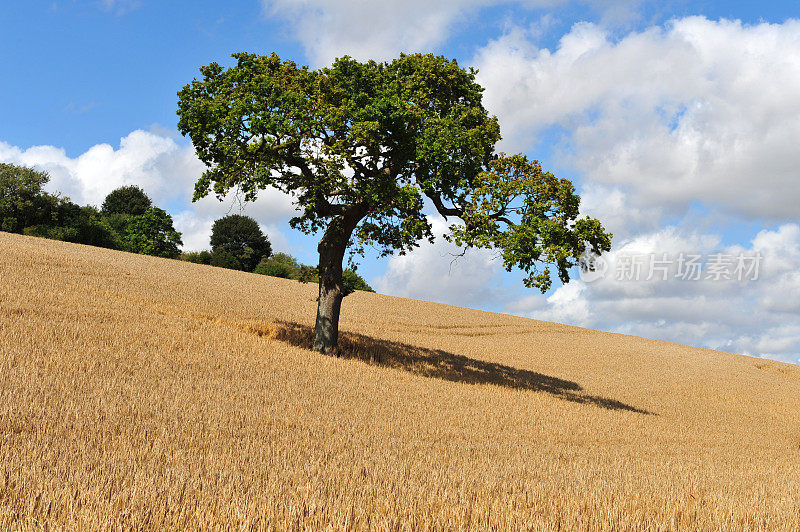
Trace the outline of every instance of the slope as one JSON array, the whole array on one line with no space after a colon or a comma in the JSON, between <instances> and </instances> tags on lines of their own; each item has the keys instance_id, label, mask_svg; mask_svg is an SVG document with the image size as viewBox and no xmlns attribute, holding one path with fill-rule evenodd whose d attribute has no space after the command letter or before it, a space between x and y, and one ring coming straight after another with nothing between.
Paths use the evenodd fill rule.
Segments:
<instances>
[{"instance_id":1,"label":"slope","mask_svg":"<svg viewBox=\"0 0 800 532\"><path fill-rule=\"evenodd\" d=\"M347 357L326 357L305 349L314 315L316 287L281 279L10 234L0 233L0 522L0 527L183 528L196 526L250 528L509 528L741 528L785 529L800 528L800 370L796 366L674 344L369 293L356 293L345 300L341 325Z\"/></svg>"}]
</instances>

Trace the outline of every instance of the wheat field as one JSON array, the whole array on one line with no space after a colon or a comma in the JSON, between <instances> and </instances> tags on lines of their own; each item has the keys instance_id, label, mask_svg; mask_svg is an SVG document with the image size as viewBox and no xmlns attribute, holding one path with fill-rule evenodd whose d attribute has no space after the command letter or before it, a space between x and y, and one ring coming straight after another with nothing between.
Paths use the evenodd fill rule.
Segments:
<instances>
[{"instance_id":1,"label":"wheat field","mask_svg":"<svg viewBox=\"0 0 800 532\"><path fill-rule=\"evenodd\" d=\"M662 342L369 293L357 293L345 298L341 322L344 357L334 358L306 350L314 315L316 286L281 279L10 234L0 236L0 529L110 530L137 529L329 529L426 530L431 529L620 530L799 530L800 518L800 367Z\"/></svg>"}]
</instances>

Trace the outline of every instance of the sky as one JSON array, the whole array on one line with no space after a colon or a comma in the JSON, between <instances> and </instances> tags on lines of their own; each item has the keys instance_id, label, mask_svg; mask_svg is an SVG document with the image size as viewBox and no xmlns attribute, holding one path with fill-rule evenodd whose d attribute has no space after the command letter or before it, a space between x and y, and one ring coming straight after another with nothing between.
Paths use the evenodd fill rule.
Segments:
<instances>
[{"instance_id":1,"label":"sky","mask_svg":"<svg viewBox=\"0 0 800 532\"><path fill-rule=\"evenodd\" d=\"M193 184L205 168L176 128L177 91L198 75L198 68L213 61L231 66L230 54L241 51L278 55L318 69L344 54L360 59L390 60L403 52L435 52L477 68L486 108L499 119L503 136L497 150L526 153L558 176L573 180L582 198L582 213L599 218L614 236L612 251L597 260L590 271L574 271L572 281L541 294L523 287L520 273L507 273L492 252L472 250L463 257L441 238L404 256L381 258L369 252L357 270L379 292L800 363L800 7L795 1L487 0L245 0L222 2L203 0L10 0L0 4L0 161L31 166L50 172L49 189L82 204L100 205L108 192L122 185L137 184L173 216L187 251L207 248L212 221L226 214L242 212L256 218L277 250L291 253L306 263L316 263L316 239L291 230L287 222L295 211L290 198L272 190L263 191L255 203L243 204L234 197L191 202ZM446 225L431 213L435 233L441 237Z\"/></svg>"}]
</instances>

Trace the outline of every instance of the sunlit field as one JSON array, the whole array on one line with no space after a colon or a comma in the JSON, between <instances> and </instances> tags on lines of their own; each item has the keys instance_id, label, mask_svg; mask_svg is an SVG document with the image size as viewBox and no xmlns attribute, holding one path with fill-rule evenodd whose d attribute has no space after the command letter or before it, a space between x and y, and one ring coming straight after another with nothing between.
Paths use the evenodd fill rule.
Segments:
<instances>
[{"instance_id":1,"label":"sunlit field","mask_svg":"<svg viewBox=\"0 0 800 532\"><path fill-rule=\"evenodd\" d=\"M441 305L360 292L347 297L343 304L341 359L308 351L317 286L206 266L0 233L0 529L363 529L398 530L453 529L762 529L800 529L800 368L771 361Z\"/></svg>"}]
</instances>

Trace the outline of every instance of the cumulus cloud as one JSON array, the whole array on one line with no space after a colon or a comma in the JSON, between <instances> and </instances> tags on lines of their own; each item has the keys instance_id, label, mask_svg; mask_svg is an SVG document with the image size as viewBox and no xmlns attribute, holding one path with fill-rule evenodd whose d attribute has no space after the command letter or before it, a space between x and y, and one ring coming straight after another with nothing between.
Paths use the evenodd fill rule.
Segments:
<instances>
[{"instance_id":1,"label":"cumulus cloud","mask_svg":"<svg viewBox=\"0 0 800 532\"><path fill-rule=\"evenodd\" d=\"M485 250L470 250L462 256L462 250L440 237L433 245L425 241L420 241L420 247L405 255L395 255L389 259L384 275L376 280L375 286L380 292L401 297L447 303L475 308L489 308L500 304L510 296L509 292L501 286L502 272L501 261L490 252ZM432 221L433 234L438 236L447 232L447 223L435 217Z\"/></svg>"},{"instance_id":2,"label":"cumulus cloud","mask_svg":"<svg viewBox=\"0 0 800 532\"><path fill-rule=\"evenodd\" d=\"M135 184L144 188L158 203L191 194L191 184L204 171L204 165L195 156L192 147L180 147L173 138L137 129L121 139L118 149L106 144L98 144L76 157L68 157L64 149L45 145L23 149L0 142L0 157L3 161L37 167L48 172L51 177L48 190L69 196L75 202L99 205L110 191L122 186Z\"/></svg>"},{"instance_id":3,"label":"cumulus cloud","mask_svg":"<svg viewBox=\"0 0 800 532\"><path fill-rule=\"evenodd\" d=\"M789 221L800 216L800 188L796 187L800 157L795 140L800 137L800 21L790 20L782 24L745 25L737 21L713 21L700 17L689 17L613 39L610 33L594 23L578 23L560 41L556 50L540 49L522 28L515 28L482 49L475 58L486 93L486 106L499 116L508 149L531 149L537 135L551 127L563 132L560 163L578 170L585 181L625 192L635 209L671 208L674 214L695 201L742 216Z\"/></svg>"},{"instance_id":4,"label":"cumulus cloud","mask_svg":"<svg viewBox=\"0 0 800 532\"><path fill-rule=\"evenodd\" d=\"M800 351L800 273L800 229L795 222L800 214L800 188L796 187L800 157L795 140L800 137L800 21L750 25L732 21L690 17L616 37L599 25L578 22L553 50L539 48L529 31L516 26L481 49L474 58L486 91L486 106L499 116L507 150L535 150L537 136L556 132L555 164L575 171L582 185L582 210L600 218L616 236L609 263L624 255L668 254L672 259L682 252L763 255L761 278L749 283L680 280L629 282L608 278L592 283L576 280L546 296L530 295L507 304L508 311L533 317L797 362ZM726 227L754 220L785 225L759 233L745 245L722 245ZM722 222L717 230L708 231L713 222Z\"/></svg>"},{"instance_id":5,"label":"cumulus cloud","mask_svg":"<svg viewBox=\"0 0 800 532\"><path fill-rule=\"evenodd\" d=\"M297 39L304 45L307 55L313 62L323 65L342 55L350 55L359 59L388 59L402 52L426 51L446 41L455 22L473 12L486 2L475 0L446 0L434 3L421 0L400 1L394 0L376 2L361 0L263 0L267 15L281 17L289 22Z\"/></svg>"},{"instance_id":6,"label":"cumulus cloud","mask_svg":"<svg viewBox=\"0 0 800 532\"><path fill-rule=\"evenodd\" d=\"M671 227L633 238L603 257L608 267L600 278L577 279L555 290L549 297L533 296L519 300L508 306L507 311L535 318L690 344L800 363L800 307L797 303L800 285L800 225L786 224L774 230L764 230L757 234L747 246L722 244L719 235L692 232ZM697 277L680 270L681 254L686 259L699 254L702 266ZM710 263L719 261L714 257L724 257L727 274L718 277ZM747 257L743 276L735 275L739 256ZM638 273L633 273L632 263L639 264Z\"/></svg>"},{"instance_id":7,"label":"cumulus cloud","mask_svg":"<svg viewBox=\"0 0 800 532\"><path fill-rule=\"evenodd\" d=\"M231 194L222 201L209 197L191 204L194 183L206 167L196 156L191 146L179 145L173 137L165 133L136 130L121 139L118 147L99 143L76 157L69 157L64 149L45 145L22 149L0 141L0 161L29 166L48 172L51 178L45 189L52 193L59 193L80 204L101 205L106 195L120 186L135 185L142 187L155 203L173 214L176 228L183 233L184 249L207 249L212 221L231 212L248 214L260 222L272 240L279 245L285 244L285 238L278 229L278 223L289 218L295 212L290 197L274 189L263 190L256 202L244 204Z\"/></svg>"},{"instance_id":8,"label":"cumulus cloud","mask_svg":"<svg viewBox=\"0 0 800 532\"><path fill-rule=\"evenodd\" d=\"M326 65L338 56L349 55L359 59L390 59L402 52L428 52L447 41L456 27L465 25L483 9L500 5L521 7L525 9L546 9L568 4L570 0L443 0L435 2L420 0L262 0L267 16L282 18L287 22L293 36L302 43L309 58L317 65ZM587 5L600 14L601 20L604 24L615 24L629 20L637 15L641 0L585 0L577 3Z\"/></svg>"}]
</instances>

